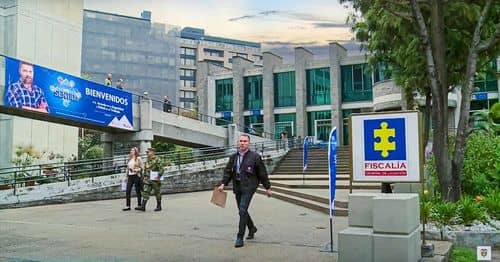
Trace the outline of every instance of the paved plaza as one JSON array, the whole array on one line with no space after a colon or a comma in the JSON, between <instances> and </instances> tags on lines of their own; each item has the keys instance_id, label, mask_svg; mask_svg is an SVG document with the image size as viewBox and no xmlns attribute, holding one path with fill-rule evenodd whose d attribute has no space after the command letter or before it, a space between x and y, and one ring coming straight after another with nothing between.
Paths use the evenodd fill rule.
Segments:
<instances>
[{"instance_id":1,"label":"paved plaza","mask_svg":"<svg viewBox=\"0 0 500 262\"><path fill-rule=\"evenodd\" d=\"M250 212L258 228L255 239L246 241L244 248L233 248L237 227L238 215L232 192L228 192L228 205L223 209L208 203L212 192L196 192L171 195L164 195L164 211L154 213L155 201L149 201L146 213L135 211L123 212L124 199L42 206L18 209L0 210L0 261L126 261L336 261L338 255L319 252L320 248L329 241L329 219L327 215L278 200L257 194L251 203ZM337 238L337 232L347 227L347 217L336 217L334 223L334 242Z\"/></svg>"}]
</instances>

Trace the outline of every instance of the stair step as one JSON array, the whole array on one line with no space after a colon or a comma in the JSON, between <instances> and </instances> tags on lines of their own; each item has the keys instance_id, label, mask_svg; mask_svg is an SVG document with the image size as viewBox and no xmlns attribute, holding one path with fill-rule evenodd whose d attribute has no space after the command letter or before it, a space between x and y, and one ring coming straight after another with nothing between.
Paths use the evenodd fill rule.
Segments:
<instances>
[{"instance_id":1,"label":"stair step","mask_svg":"<svg viewBox=\"0 0 500 262\"><path fill-rule=\"evenodd\" d=\"M305 183L301 180L289 181L285 180L279 182L273 181L271 185L288 188L293 188L316 189L328 189L329 187L328 182L324 181L306 181ZM381 185L372 183L356 183L352 185L352 189L380 189ZM349 189L349 181L339 180L336 184L336 189Z\"/></svg>"},{"instance_id":2,"label":"stair step","mask_svg":"<svg viewBox=\"0 0 500 262\"><path fill-rule=\"evenodd\" d=\"M311 194L295 191L293 189L289 189L280 187L273 186L272 190L274 191L272 192L278 192L289 195L318 202L324 204L328 205L329 201L329 198ZM348 207L348 203L347 201L339 200L335 200L335 207L347 209Z\"/></svg>"},{"instance_id":3,"label":"stair step","mask_svg":"<svg viewBox=\"0 0 500 262\"><path fill-rule=\"evenodd\" d=\"M308 175L306 174L305 176L299 175L276 175L274 174L270 176L269 177L271 181L278 180L298 180L302 179L309 180L324 180L328 181L330 176L326 175ZM351 178L348 176L336 176L337 181L338 180L348 180Z\"/></svg>"},{"instance_id":4,"label":"stair step","mask_svg":"<svg viewBox=\"0 0 500 262\"><path fill-rule=\"evenodd\" d=\"M325 214L329 214L329 208L328 204L325 204L310 200L290 195L279 192L273 192L273 193L272 197L287 202L295 204L301 206L324 213ZM334 215L337 216L348 216L348 210L346 209L341 208L338 208L334 209ZM256 191L261 194L265 194L265 190L259 189Z\"/></svg>"}]
</instances>

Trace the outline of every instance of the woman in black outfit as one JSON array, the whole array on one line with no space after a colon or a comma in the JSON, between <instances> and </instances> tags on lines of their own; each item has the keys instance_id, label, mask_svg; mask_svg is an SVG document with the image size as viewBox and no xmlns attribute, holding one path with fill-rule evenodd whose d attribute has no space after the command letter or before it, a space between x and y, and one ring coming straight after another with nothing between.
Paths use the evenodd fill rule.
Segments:
<instances>
[{"instance_id":1,"label":"woman in black outfit","mask_svg":"<svg viewBox=\"0 0 500 262\"><path fill-rule=\"evenodd\" d=\"M132 187L134 184L137 197L138 208L140 208L141 202L141 174L143 166L143 162L139 156L139 153L137 147L133 147L130 152L128 161L127 166L127 170L126 174L127 178L126 197L126 207L121 210L126 211L130 211L130 203Z\"/></svg>"}]
</instances>

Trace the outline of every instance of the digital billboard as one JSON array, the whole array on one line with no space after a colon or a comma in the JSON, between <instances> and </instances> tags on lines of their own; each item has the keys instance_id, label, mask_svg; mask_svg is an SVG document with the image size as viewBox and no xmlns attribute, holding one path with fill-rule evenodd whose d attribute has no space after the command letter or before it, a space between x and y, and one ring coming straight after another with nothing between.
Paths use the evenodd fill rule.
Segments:
<instances>
[{"instance_id":1,"label":"digital billboard","mask_svg":"<svg viewBox=\"0 0 500 262\"><path fill-rule=\"evenodd\" d=\"M132 94L118 89L93 82L61 72L12 58L6 57L4 106L44 113L59 117L76 121L129 130L133 130Z\"/></svg>"}]
</instances>

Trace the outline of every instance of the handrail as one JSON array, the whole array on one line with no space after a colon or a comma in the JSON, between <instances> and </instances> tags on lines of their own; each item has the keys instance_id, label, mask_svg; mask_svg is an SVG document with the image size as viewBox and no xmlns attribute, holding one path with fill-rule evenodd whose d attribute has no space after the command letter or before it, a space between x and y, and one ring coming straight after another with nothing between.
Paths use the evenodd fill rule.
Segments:
<instances>
[{"instance_id":1,"label":"handrail","mask_svg":"<svg viewBox=\"0 0 500 262\"><path fill-rule=\"evenodd\" d=\"M93 180L96 177L106 175L121 173L126 170L127 158L122 156L119 159L109 158L85 161L67 162L52 165L42 164L20 167L3 168L0 172L0 186L12 186L15 195L17 187L24 185L27 186L46 183L67 181L69 187L71 180L82 178L89 177ZM188 150L177 152L158 153L156 156L169 161L169 166L180 166L186 164L208 161L227 157L238 149L235 145L216 148L205 148L202 150ZM277 140L275 141L269 141L252 143L252 149L264 155L266 152L278 150L287 150L281 141ZM292 138L290 148L301 145L301 141L296 141Z\"/></svg>"},{"instance_id":2,"label":"handrail","mask_svg":"<svg viewBox=\"0 0 500 262\"><path fill-rule=\"evenodd\" d=\"M6 174L23 171L23 172L36 171L42 169L54 169L62 166L67 167L86 165L90 165L108 163L113 163L122 161L125 162L128 158L127 154L116 157L110 157L94 159L75 161L57 162L38 164L20 167L16 166L6 167L0 168L0 176ZM237 146L226 146L222 147L207 147L199 149L189 149L170 152L159 152L155 154L156 156L168 159L179 158L186 158L182 155L196 155L193 157L198 159L202 156L206 156L212 154L216 154L220 152L236 151ZM263 152L263 149L274 147L278 140L274 141L268 141L251 143L251 147L255 150L259 150ZM142 157L146 157L143 153Z\"/></svg>"}]
</instances>

